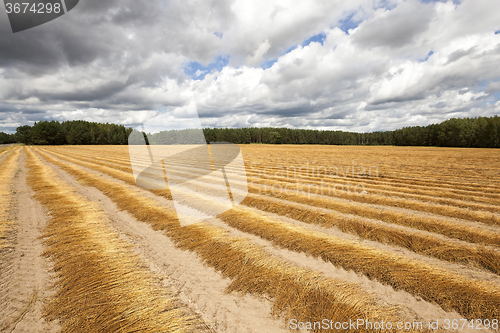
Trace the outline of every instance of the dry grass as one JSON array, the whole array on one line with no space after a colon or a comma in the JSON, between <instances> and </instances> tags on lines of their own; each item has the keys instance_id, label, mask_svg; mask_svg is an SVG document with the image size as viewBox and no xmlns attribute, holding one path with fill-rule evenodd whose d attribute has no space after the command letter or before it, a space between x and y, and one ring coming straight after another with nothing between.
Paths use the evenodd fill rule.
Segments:
<instances>
[{"instance_id":1,"label":"dry grass","mask_svg":"<svg viewBox=\"0 0 500 333\"><path fill-rule=\"evenodd\" d=\"M382 190L368 186L365 186L369 193L368 195L357 195L349 194L344 191L337 191L333 185L345 185L352 181L352 179L311 177L290 178L264 175L261 169L257 171L247 171L247 176L257 175L260 177L250 177L248 181L255 185L265 183L269 186L278 186L283 189L287 184L294 184L297 180L302 184L314 186L312 191L356 202L381 205L391 207L396 206L400 208L404 208L472 221L476 221L493 225L500 225L500 216L493 214L500 212L500 208L496 205L476 203L466 201L411 194L394 191ZM121 170L125 172L131 172L130 163L123 159L121 163L118 159L89 157L87 158L80 155L74 154L66 152L66 156L76 157L80 160L89 162ZM186 172L191 174L197 170L190 170ZM398 199L391 196L403 196ZM254 167L250 170L257 170ZM286 172L280 171L286 175Z\"/></svg>"},{"instance_id":2,"label":"dry grass","mask_svg":"<svg viewBox=\"0 0 500 333\"><path fill-rule=\"evenodd\" d=\"M0 254L4 248L8 246L7 241L8 234L12 229L14 223L8 220L8 208L13 194L10 189L12 179L14 177L16 168L17 168L20 151L20 149L10 150L10 152L0 164Z\"/></svg>"},{"instance_id":3,"label":"dry grass","mask_svg":"<svg viewBox=\"0 0 500 333\"><path fill-rule=\"evenodd\" d=\"M362 179L369 195L355 196L343 192L330 194L329 189L339 185L345 185L353 181L352 177L345 178L339 177L320 177L302 176L298 179L285 177L286 171L270 167L266 169L251 167L246 169L250 182L261 183L265 180L270 185L285 185L299 180L301 184L309 184L323 187L319 192L326 194L358 202L405 208L473 221L478 221L488 224L500 224L500 217L489 213L498 213L500 210L497 204L476 203L471 200L480 199L482 198L452 194L441 190L435 191L401 188L384 185L370 184L373 179ZM97 163L101 165L106 165L127 172L131 171L129 159L115 153L113 158L105 158L82 154L80 150L77 154L66 148L64 152L66 156L78 157L78 159ZM295 171L300 167L295 165ZM196 172L196 170L189 170L189 172ZM280 174L284 176L275 176Z\"/></svg>"},{"instance_id":4,"label":"dry grass","mask_svg":"<svg viewBox=\"0 0 500 333\"><path fill-rule=\"evenodd\" d=\"M224 276L232 279L228 292L234 291L259 295L266 295L273 299L273 313L277 315L281 314L288 318L295 318L300 321L319 321L325 317L335 321L344 321L350 318L380 319L389 320L396 318L397 309L377 304L372 295L365 292L357 285L326 277L320 273L291 264L270 255L261 248L242 238L232 237L223 229L202 223L198 223L181 228L174 212L147 199L140 192L132 188L90 173L81 168L57 160L44 153L40 153L46 160L57 165L87 185L96 187L115 202L119 208L128 211L138 220L149 224L156 230L161 230L176 243L178 247L195 252L209 265L215 268Z\"/></svg>"},{"instance_id":5,"label":"dry grass","mask_svg":"<svg viewBox=\"0 0 500 333\"><path fill-rule=\"evenodd\" d=\"M218 216L229 225L239 230L259 236L275 244L293 251L302 252L318 257L337 266L363 274L370 278L391 286L396 290L404 290L412 294L417 295L430 302L435 302L448 311L455 310L466 318L498 318L500 314L500 288L496 285L474 280L462 275L420 261L407 258L365 246L355 242L313 231L286 223L261 216L254 213L237 209L233 209Z\"/></svg>"},{"instance_id":6,"label":"dry grass","mask_svg":"<svg viewBox=\"0 0 500 333\"><path fill-rule=\"evenodd\" d=\"M251 163L247 166L247 174L250 176L257 176L264 179L286 180L290 178L298 178L304 183L317 183L323 181L324 183L343 184L362 181L366 188L369 192L378 194L412 198L425 201L431 201L439 204L454 205L458 207L474 207L481 210L485 207L491 207L500 203L500 197L498 194L485 192L478 189L471 191L466 191L454 190L450 187L428 186L420 186L402 183L382 181L383 178L371 177L360 177L344 176L340 172L338 176L325 174L326 167L320 168L313 173L298 175L299 165L287 166L280 168L268 166L256 166ZM123 162L130 162L125 159ZM295 169L297 174L293 173Z\"/></svg>"},{"instance_id":7,"label":"dry grass","mask_svg":"<svg viewBox=\"0 0 500 333\"><path fill-rule=\"evenodd\" d=\"M499 178L497 167L499 161L500 153L493 149L473 149L422 147L403 147L381 146L375 147L363 146L283 145L279 146L267 145L240 145L244 154L252 161L266 162L262 164L287 165L294 165L298 160L305 161L314 161L316 165L335 165L339 166L351 165L353 160L356 164L371 165L378 165L381 169L387 180L396 180L419 181L423 183L430 181L449 184L455 183L473 187L493 186L498 185ZM463 183L464 178L471 181L468 183ZM497 183L490 182L485 176L492 180Z\"/></svg>"},{"instance_id":8,"label":"dry grass","mask_svg":"<svg viewBox=\"0 0 500 333\"><path fill-rule=\"evenodd\" d=\"M428 234L424 235L420 233L398 228L382 223L373 222L357 217L349 217L335 212L327 213L319 213L310 208L302 208L284 203L261 198L257 196L249 196L242 204L292 218L307 223L313 223L328 227L337 226L341 231L352 233L364 238L388 244L404 247L417 253L434 257L451 262L466 264L481 267L494 273L500 273L500 253L479 245L458 243ZM104 165L98 170L131 184L135 184L124 166L122 172L117 172L108 167L109 163L98 162L94 164ZM203 193L216 192L212 194L218 196L217 190L209 186L204 186ZM213 208L214 202L207 200L206 203L195 205L199 207ZM170 199L171 197L167 191L151 191ZM91 163L85 166L92 168L97 167ZM201 202L205 199L201 197L197 199Z\"/></svg>"},{"instance_id":9,"label":"dry grass","mask_svg":"<svg viewBox=\"0 0 500 333\"><path fill-rule=\"evenodd\" d=\"M317 207L334 210L342 213L358 215L363 217L380 220L386 222L427 231L441 234L451 238L454 238L469 242L498 246L500 246L500 234L479 226L470 224L466 222L459 222L431 216L426 216L419 214L411 214L383 207L379 208L372 207L349 202L299 194L288 194L275 191L269 188L265 189L249 185L249 192L256 194L267 195L281 199Z\"/></svg>"},{"instance_id":10,"label":"dry grass","mask_svg":"<svg viewBox=\"0 0 500 333\"><path fill-rule=\"evenodd\" d=\"M457 242L451 239L447 239L433 234L413 231L389 224L353 216L348 216L334 211L329 213L320 213L312 207L297 206L286 202L250 195L241 204L295 219L307 223L314 223L326 227L334 226L345 232L357 235L364 238L379 242L403 247L423 255L430 256L447 261L481 267L496 274L500 274L500 251L491 249L481 245ZM203 194L196 198L192 192L189 197L190 202L185 202L184 204L203 208L205 213L212 213L216 211L222 211L216 209L217 202L204 197L209 194L215 197L220 196L219 190L207 184L198 183L198 188ZM172 199L168 191L151 191L168 199ZM130 179L124 179L131 183Z\"/></svg>"},{"instance_id":11,"label":"dry grass","mask_svg":"<svg viewBox=\"0 0 500 333\"><path fill-rule=\"evenodd\" d=\"M463 200L469 201L475 199L468 196L474 196L484 202L491 203L488 199L495 199L495 204L500 203L498 162L500 162L500 151L490 149L468 149L420 147L386 147L312 146L308 145L300 146L240 145L249 167L251 161L261 167L291 166L304 167L308 161L313 166L334 167L350 166L353 161L356 165L371 166L379 166L379 177L362 179L367 184L381 184L397 187L401 190L435 190L438 197L446 193L454 193L462 196Z\"/></svg>"},{"instance_id":12,"label":"dry grass","mask_svg":"<svg viewBox=\"0 0 500 333\"><path fill-rule=\"evenodd\" d=\"M362 273L369 277L380 281L397 289L402 289L436 303L448 310L454 309L462 315L469 318L496 316L500 305L500 290L491 285L477 281L473 281L463 276L417 261L413 261L351 242L322 234L312 232L280 222L276 222L240 209L235 209L218 216L229 225L242 231L252 233L290 250L304 252L321 258L336 265ZM477 250L474 254L482 253L484 257L476 257L477 262L482 263L486 266L498 269L495 257L487 257L493 253L484 249L484 253ZM435 243L421 245L429 252L444 253L451 258L455 249L448 247L441 250L433 248ZM104 168L93 165L93 169L100 171ZM191 197L192 200L204 200L203 196L198 198ZM195 226L190 226L183 229L190 230ZM402 235L393 235L393 239L400 237ZM207 204L198 206L211 207ZM104 167L106 171L110 171L108 167ZM290 212L295 211L288 206ZM58 162L50 158L53 163ZM102 191L107 187L101 187ZM140 203L134 203L134 207ZM175 220L172 215L170 219ZM474 253L470 250L468 254ZM64 166L60 161L59 165ZM377 234L381 237L382 233Z\"/></svg>"},{"instance_id":13,"label":"dry grass","mask_svg":"<svg viewBox=\"0 0 500 333\"><path fill-rule=\"evenodd\" d=\"M180 305L178 301L157 286L154 276L143 267L128 245L121 241L107 224L105 215L99 210L98 206L79 195L66 183L62 181L28 149L28 163L30 171L27 181L36 193L35 197L50 211L51 219L44 233L45 243L48 248L45 252L54 262L58 278L56 296L47 306L44 314L49 320L58 319L62 321L63 332L181 332L206 330L206 325L196 316Z\"/></svg>"},{"instance_id":14,"label":"dry grass","mask_svg":"<svg viewBox=\"0 0 500 333\"><path fill-rule=\"evenodd\" d=\"M363 183L369 195L358 196L354 196L346 191L339 191L340 185L345 186L349 185L353 191L354 184L360 183L360 180L346 179L339 178L335 179L316 177L301 177L293 178L270 176L253 172L259 177L250 177L248 181L263 184L267 182L268 186L278 185L283 187L289 183L294 184L298 182L305 185L311 185L317 187L319 193L358 202L390 206L397 206L403 208L412 209L462 219L500 225L500 217L490 213L499 213L500 209L497 205L476 203L462 200L456 200L426 195L419 195L404 193L397 191L381 190Z\"/></svg>"},{"instance_id":15,"label":"dry grass","mask_svg":"<svg viewBox=\"0 0 500 333\"><path fill-rule=\"evenodd\" d=\"M403 247L420 254L430 256L447 261L480 267L500 275L500 251L496 251L480 245L459 243L428 233L424 234L420 232L395 227L389 224L381 223L353 216L347 216L334 212L326 213L318 212L309 207L290 205L284 202L265 199L254 195L246 197L242 204L265 211L295 219L302 222L315 224L325 227L336 227L342 231L356 235L363 238L382 243Z\"/></svg>"},{"instance_id":16,"label":"dry grass","mask_svg":"<svg viewBox=\"0 0 500 333\"><path fill-rule=\"evenodd\" d=\"M496 274L500 274L500 251L491 249L481 245L457 242L451 239L447 239L430 233L424 233L401 228L396 226L355 216L347 216L338 212L322 213L318 212L312 207L297 206L289 203L256 196L249 195L241 204L295 219L307 223L314 223L326 227L334 226L345 232L357 235L364 238L379 242L403 247L423 255L430 256L447 261L481 267ZM213 213L216 209L217 202L204 197L209 194L215 197L220 196L219 190L209 185L199 183L198 188L203 194L196 198L192 192L189 197L190 202L185 202L184 204L203 208L205 213ZM168 191L150 191L168 199L172 199Z\"/></svg>"},{"instance_id":17,"label":"dry grass","mask_svg":"<svg viewBox=\"0 0 500 333\"><path fill-rule=\"evenodd\" d=\"M493 203L488 199L495 199L495 204L500 203L500 177L497 167L500 157L497 151L489 149L455 149L423 147L362 147L336 146L284 145L280 146L264 145L240 145L249 171L251 162L256 162L262 167L267 167L271 170L276 167L303 166L309 161L311 165L327 167L336 166L350 166L353 161L356 165L373 166L378 166L380 171L379 177L363 178L365 184L375 184L392 187L402 192L413 193L422 190L427 195L442 197L453 194L455 199ZM111 157L122 160L128 163L129 159L127 146L110 146L106 147L84 146L79 146L77 153L86 155L91 158L97 155ZM73 147L50 148L60 152L69 153L77 151Z\"/></svg>"},{"instance_id":18,"label":"dry grass","mask_svg":"<svg viewBox=\"0 0 500 333\"><path fill-rule=\"evenodd\" d=\"M423 235L419 233L399 229L386 224L373 222L355 216L349 217L333 212L327 214L315 212L312 208L308 209L282 203L273 202L256 196L248 197L242 204L281 215L293 218L306 223L313 223L328 227L334 226L345 232L349 232L368 239L388 244L404 247L420 254L432 256L443 260L481 267L494 273L500 273L500 255L498 251L492 250L480 245L470 244L461 244L430 235ZM73 159L71 161L102 172L133 185L135 184L132 175L126 172L126 167L123 172L109 167L104 162L88 163ZM480 229L481 236L488 235L490 243L497 245L495 235ZM155 194L171 199L169 191L153 190ZM474 236L466 233L474 231L467 227L462 227L461 234L465 234L469 237ZM213 203L209 202L197 207L212 207ZM310 204L310 199L303 198L300 202ZM331 209L332 201L324 202ZM444 221L447 228L451 223ZM205 187L205 191L210 191L210 187ZM436 227L431 221L427 224ZM397 223L405 226L409 225L405 223ZM58 156L68 160L66 156ZM102 166L96 168L96 163ZM353 213L351 209L346 213ZM405 222L405 218L398 221ZM456 229L456 224L451 226ZM352 208L352 204L346 208ZM345 212L346 206L342 206ZM414 223L408 226L413 227Z\"/></svg>"}]
</instances>

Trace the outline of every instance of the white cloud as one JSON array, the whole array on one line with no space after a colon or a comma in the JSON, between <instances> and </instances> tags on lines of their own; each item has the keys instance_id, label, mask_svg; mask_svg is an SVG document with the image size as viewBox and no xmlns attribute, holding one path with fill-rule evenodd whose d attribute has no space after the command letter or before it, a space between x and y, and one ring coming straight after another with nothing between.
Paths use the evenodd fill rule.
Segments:
<instances>
[{"instance_id":1,"label":"white cloud","mask_svg":"<svg viewBox=\"0 0 500 333\"><path fill-rule=\"evenodd\" d=\"M11 35L0 40L0 118L8 128L42 119L81 119L122 123L134 126L167 107L181 107L195 101L204 126L281 126L340 129L361 131L391 129L411 125L423 125L455 116L491 115L499 112L498 97L500 90L500 34L493 33L500 29L500 1L466 0L457 5L451 1L422 3L416 0L292 1L279 0L189 1L150 2L144 8L129 0L113 0L105 4L90 0L81 4L63 20L54 23L50 30L30 35ZM217 70L201 68L194 70L194 79L184 73L185 66L192 60L207 65L220 55L229 55L229 65ZM340 20L364 21L356 28L345 32L338 27ZM304 39L323 32L326 37L323 42L300 46ZM274 59L271 67L264 69L259 65Z\"/></svg>"},{"instance_id":2,"label":"white cloud","mask_svg":"<svg viewBox=\"0 0 500 333\"><path fill-rule=\"evenodd\" d=\"M267 39L262 43L261 43L255 51L252 56L247 56L245 59L245 63L250 64L256 66L260 64L263 61L264 57L269 50L271 46L268 39Z\"/></svg>"},{"instance_id":3,"label":"white cloud","mask_svg":"<svg viewBox=\"0 0 500 333\"><path fill-rule=\"evenodd\" d=\"M352 35L355 42L366 47L390 47L395 48L402 47L411 43L422 33L428 30L430 22L436 14L433 8L433 4L424 4L416 0L408 0L392 10L388 10L384 8L377 10L372 17L361 24L358 28L354 30Z\"/></svg>"}]
</instances>

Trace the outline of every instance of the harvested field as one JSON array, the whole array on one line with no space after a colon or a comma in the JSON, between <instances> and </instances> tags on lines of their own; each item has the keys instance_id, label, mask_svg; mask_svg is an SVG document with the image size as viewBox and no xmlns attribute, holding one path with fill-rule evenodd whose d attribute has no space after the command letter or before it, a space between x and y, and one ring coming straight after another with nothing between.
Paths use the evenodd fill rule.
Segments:
<instances>
[{"instance_id":1,"label":"harvested field","mask_svg":"<svg viewBox=\"0 0 500 333\"><path fill-rule=\"evenodd\" d=\"M500 151L485 149L317 146L241 145L248 183L248 194L242 202L227 210L223 200L228 190L217 186L217 176L205 175L202 181L190 183L189 189L174 190L183 197L175 197L173 189L146 189L136 186L132 165L148 166L147 162L133 159L126 146L10 147L0 153L0 224L0 250L3 272L8 266L10 274L0 273L0 284L10 288L0 300L7 303L15 294L15 257L28 238L18 235L23 226L6 207L15 202L17 194L12 187L14 177L27 182L32 199L45 209L44 224L40 226L40 250L32 255L44 258L45 282L19 297L18 306L8 308L0 320L0 331L22 331L31 325L41 332L270 332L300 331L331 332L338 329L351 332L380 331L373 323L391 323L381 331L423 332L430 331L499 332L500 306ZM168 172L178 179L191 180L204 174L196 162L185 161ZM179 223L179 204L206 216L207 220L184 226ZM349 321L363 323L357 327L333 327ZM154 177L155 169L147 169L143 175ZM238 179L230 185L244 187L245 183ZM231 165L226 172L238 171Z\"/></svg>"}]
</instances>

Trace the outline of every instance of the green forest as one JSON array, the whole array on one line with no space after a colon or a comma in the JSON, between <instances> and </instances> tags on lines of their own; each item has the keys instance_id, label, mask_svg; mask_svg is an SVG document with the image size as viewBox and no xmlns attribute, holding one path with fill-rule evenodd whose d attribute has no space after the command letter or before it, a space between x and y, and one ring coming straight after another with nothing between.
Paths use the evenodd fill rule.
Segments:
<instances>
[{"instance_id":1,"label":"green forest","mask_svg":"<svg viewBox=\"0 0 500 333\"><path fill-rule=\"evenodd\" d=\"M66 121L61 123L56 121L45 121L35 122L34 126L25 125L17 128L16 133L11 135L6 134L7 143L17 142L29 145L123 145L128 143L128 135L132 132L132 128L127 128L122 125L98 123L78 120L80 121Z\"/></svg>"},{"instance_id":2,"label":"green forest","mask_svg":"<svg viewBox=\"0 0 500 333\"><path fill-rule=\"evenodd\" d=\"M367 133L361 133L338 131L301 129L275 128L204 128L203 132L206 142L230 142L240 144L258 143L271 144L313 144L336 145L381 145L414 146L466 147L487 148L500 148L500 116L492 117L462 118L453 118L438 124L408 127L392 131L383 131ZM30 145L122 145L128 143L128 136L133 130L122 125L97 123L84 121L67 121L62 123L55 121L40 121L31 126L27 125L18 127L15 134L0 133L0 144L19 142ZM200 142L201 135L200 130L186 129L148 134L148 144L191 144Z\"/></svg>"}]
</instances>

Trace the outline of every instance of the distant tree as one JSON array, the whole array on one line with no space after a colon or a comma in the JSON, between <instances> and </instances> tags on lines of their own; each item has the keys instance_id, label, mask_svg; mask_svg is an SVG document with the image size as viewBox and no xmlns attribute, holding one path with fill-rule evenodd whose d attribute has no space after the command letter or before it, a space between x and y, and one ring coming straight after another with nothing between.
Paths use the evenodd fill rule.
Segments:
<instances>
[{"instance_id":1,"label":"distant tree","mask_svg":"<svg viewBox=\"0 0 500 333\"><path fill-rule=\"evenodd\" d=\"M35 122L33 126L26 125L18 127L15 135L16 141L27 144L42 145L54 145L69 144L73 145L108 144L127 144L128 140L128 135L132 132L132 128L126 128L122 125L95 123L77 120L79 121L66 121L62 123L55 121L45 121Z\"/></svg>"},{"instance_id":2,"label":"distant tree","mask_svg":"<svg viewBox=\"0 0 500 333\"><path fill-rule=\"evenodd\" d=\"M26 144L31 144L31 131L32 127L28 125L23 125L25 126L21 126L16 129L16 135L18 142Z\"/></svg>"},{"instance_id":3,"label":"distant tree","mask_svg":"<svg viewBox=\"0 0 500 333\"><path fill-rule=\"evenodd\" d=\"M281 136L279 132L273 131L269 133L269 143L274 144L280 144L281 142Z\"/></svg>"},{"instance_id":4,"label":"distant tree","mask_svg":"<svg viewBox=\"0 0 500 333\"><path fill-rule=\"evenodd\" d=\"M252 142L252 138L251 137L250 132L246 131L244 133L244 142L242 143L248 144Z\"/></svg>"},{"instance_id":5,"label":"distant tree","mask_svg":"<svg viewBox=\"0 0 500 333\"><path fill-rule=\"evenodd\" d=\"M9 134L2 132L0 132L0 144L6 144L18 142L17 137L13 134Z\"/></svg>"}]
</instances>

